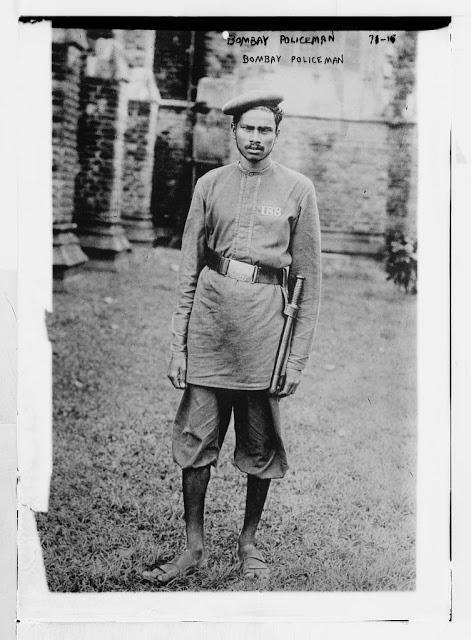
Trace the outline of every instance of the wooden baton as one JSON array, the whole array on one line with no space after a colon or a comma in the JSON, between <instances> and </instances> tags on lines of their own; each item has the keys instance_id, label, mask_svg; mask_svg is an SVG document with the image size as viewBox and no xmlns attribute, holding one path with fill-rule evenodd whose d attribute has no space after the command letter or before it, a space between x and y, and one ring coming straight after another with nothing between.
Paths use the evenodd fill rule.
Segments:
<instances>
[{"instance_id":1,"label":"wooden baton","mask_svg":"<svg viewBox=\"0 0 471 640\"><path fill-rule=\"evenodd\" d=\"M270 394L276 394L283 382L289 351L294 323L298 313L299 307L299 302L305 278L304 276L297 276L295 285L291 301L285 306L284 313L286 316L282 334L276 357L274 370L269 391Z\"/></svg>"}]
</instances>

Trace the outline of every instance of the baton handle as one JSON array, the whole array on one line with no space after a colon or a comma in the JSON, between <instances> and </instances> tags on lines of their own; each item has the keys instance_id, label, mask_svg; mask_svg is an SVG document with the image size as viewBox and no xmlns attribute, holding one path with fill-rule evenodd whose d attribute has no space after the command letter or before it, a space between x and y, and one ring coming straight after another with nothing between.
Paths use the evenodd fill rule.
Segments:
<instances>
[{"instance_id":1,"label":"baton handle","mask_svg":"<svg viewBox=\"0 0 471 640\"><path fill-rule=\"evenodd\" d=\"M294 305L298 306L299 300L301 295L304 282L305 278L304 276L297 276L295 285L292 297L291 304Z\"/></svg>"},{"instance_id":2,"label":"baton handle","mask_svg":"<svg viewBox=\"0 0 471 640\"><path fill-rule=\"evenodd\" d=\"M286 317L282 335L276 358L274 371L269 392L274 395L283 381L287 361L289 354L289 347L291 340L293 325L298 312L299 307L298 303L301 295L305 277L303 276L297 276L295 285L291 301L286 306L285 312Z\"/></svg>"}]
</instances>

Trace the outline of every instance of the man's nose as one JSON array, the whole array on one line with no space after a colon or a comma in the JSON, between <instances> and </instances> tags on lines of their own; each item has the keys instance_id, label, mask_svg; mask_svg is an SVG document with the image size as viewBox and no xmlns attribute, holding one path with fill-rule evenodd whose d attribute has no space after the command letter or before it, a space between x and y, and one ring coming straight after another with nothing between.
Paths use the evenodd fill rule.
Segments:
<instances>
[{"instance_id":1,"label":"man's nose","mask_svg":"<svg viewBox=\"0 0 471 640\"><path fill-rule=\"evenodd\" d=\"M261 138L260 134L258 131L254 130L251 135L250 137L250 141L253 142L260 142Z\"/></svg>"}]
</instances>

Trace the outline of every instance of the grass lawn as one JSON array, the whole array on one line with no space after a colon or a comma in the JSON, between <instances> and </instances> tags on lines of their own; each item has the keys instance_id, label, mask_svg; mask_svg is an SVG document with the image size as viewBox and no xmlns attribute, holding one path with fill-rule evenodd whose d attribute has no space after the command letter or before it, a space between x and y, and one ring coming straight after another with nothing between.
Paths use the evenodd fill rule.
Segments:
<instances>
[{"instance_id":1,"label":"grass lawn","mask_svg":"<svg viewBox=\"0 0 471 640\"><path fill-rule=\"evenodd\" d=\"M286 478L273 482L259 533L259 545L271 563L270 590L363 591L415 589L415 504L416 470L415 327L416 298L403 294L387 281L380 265L368 260L325 257L322 307L314 351L296 396L282 401L284 438L290 464ZM68 293L57 294L48 324L53 351L54 401L54 466L48 514L36 514L50 589L54 591L133 591L159 589L140 579L140 571L159 558L170 559L184 544L180 472L172 462L170 434L180 395L166 379L167 353L179 253L169 248L135 252L129 269L119 274L90 272L71 282ZM233 435L230 431L217 469L213 473L207 497L207 543L210 565L198 574L160 590L254 590L239 577L233 554L243 517L245 478L231 463Z\"/></svg>"}]
</instances>

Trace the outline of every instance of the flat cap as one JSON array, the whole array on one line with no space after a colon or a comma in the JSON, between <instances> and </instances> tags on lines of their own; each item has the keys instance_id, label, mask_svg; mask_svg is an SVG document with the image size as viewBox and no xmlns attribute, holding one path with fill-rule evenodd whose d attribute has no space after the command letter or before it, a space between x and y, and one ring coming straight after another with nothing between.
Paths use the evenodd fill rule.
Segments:
<instances>
[{"instance_id":1,"label":"flat cap","mask_svg":"<svg viewBox=\"0 0 471 640\"><path fill-rule=\"evenodd\" d=\"M223 105L222 110L225 115L233 115L244 112L252 108L262 106L271 107L275 107L284 100L283 95L277 92L271 91L253 90L240 95L232 99Z\"/></svg>"}]
</instances>

